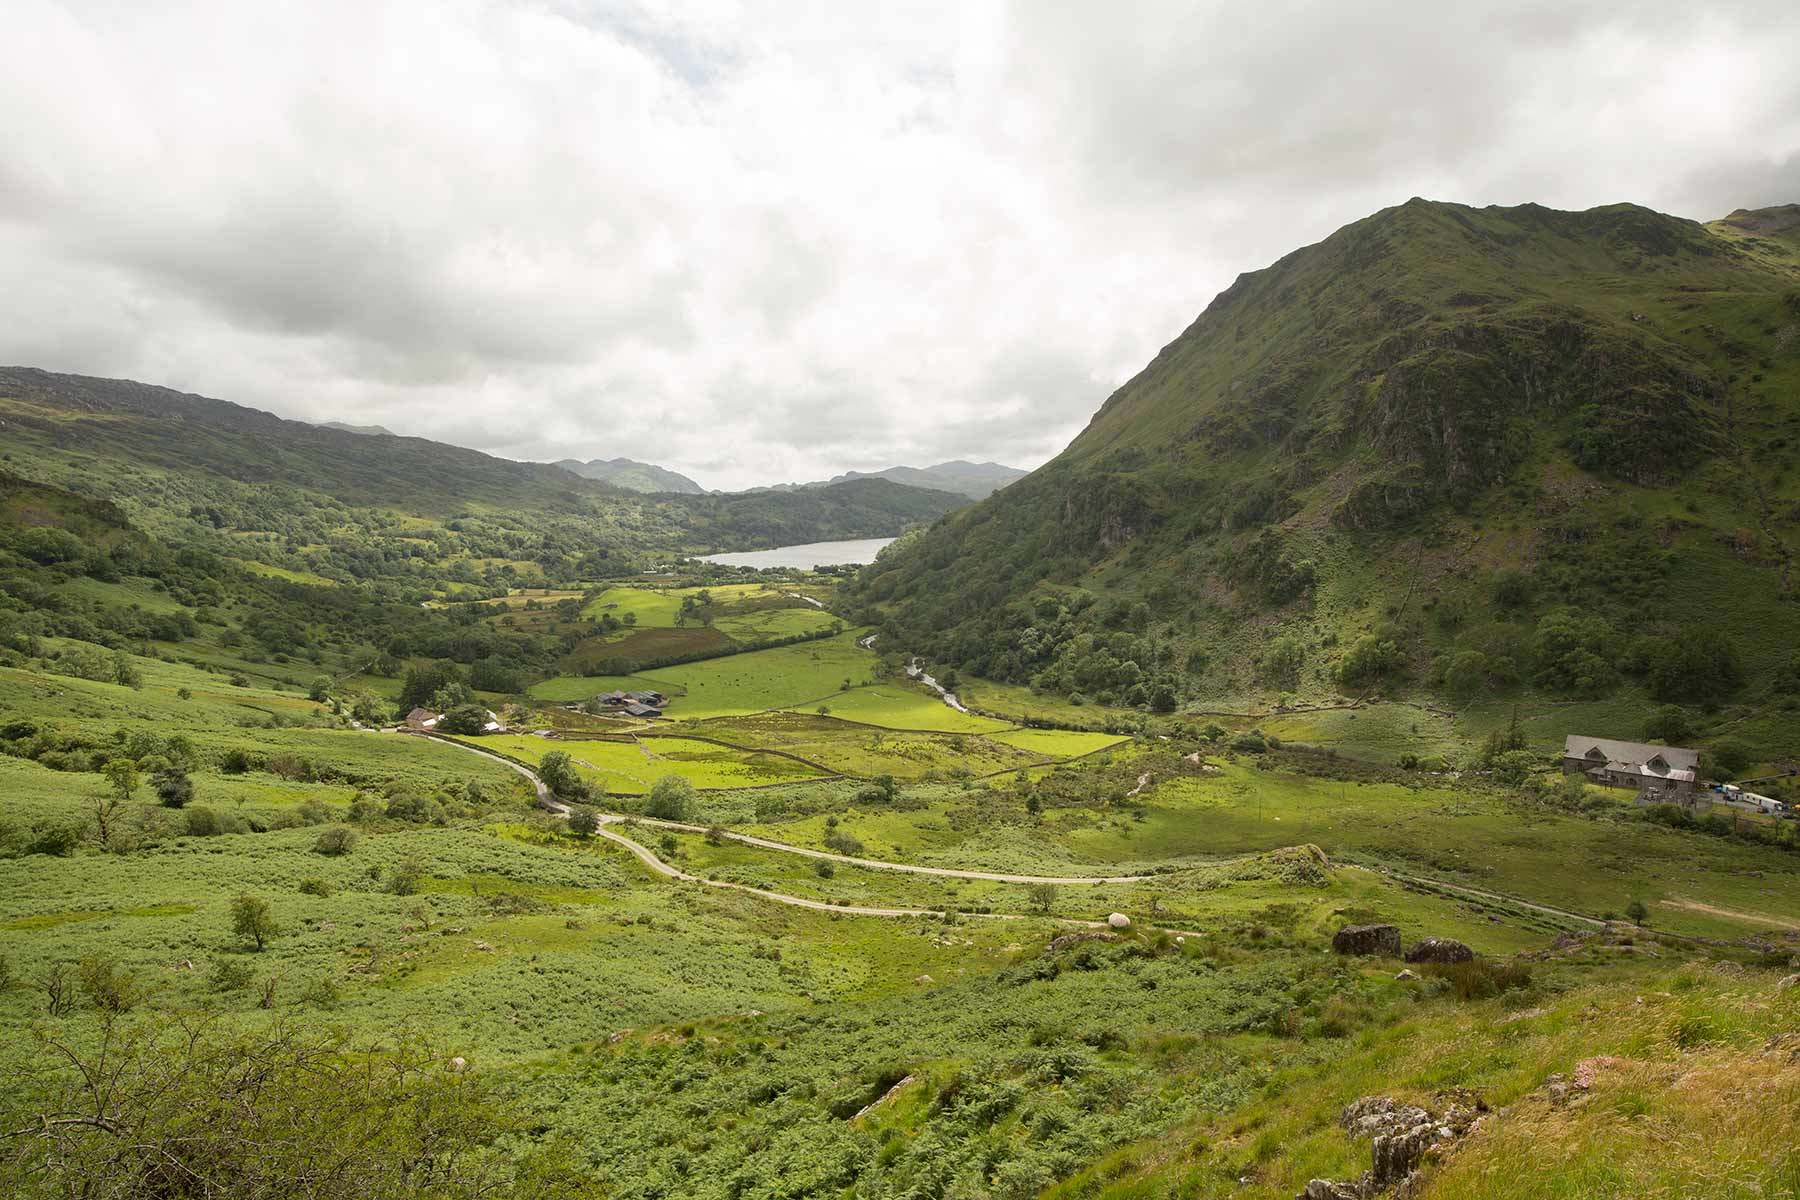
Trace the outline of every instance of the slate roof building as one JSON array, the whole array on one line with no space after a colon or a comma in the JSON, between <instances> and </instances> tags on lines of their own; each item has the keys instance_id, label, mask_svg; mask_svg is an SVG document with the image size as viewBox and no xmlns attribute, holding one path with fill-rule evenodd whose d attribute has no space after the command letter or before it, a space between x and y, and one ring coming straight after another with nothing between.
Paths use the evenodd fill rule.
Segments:
<instances>
[{"instance_id":1,"label":"slate roof building","mask_svg":"<svg viewBox=\"0 0 1800 1200\"><path fill-rule=\"evenodd\" d=\"M439 714L422 707L416 707L407 714L404 722L406 726L410 728L427 730L434 729L439 719Z\"/></svg>"},{"instance_id":2,"label":"slate roof building","mask_svg":"<svg viewBox=\"0 0 1800 1200\"><path fill-rule=\"evenodd\" d=\"M1675 793L1692 792L1698 788L1698 752L1690 749L1573 735L1565 739L1563 766L1565 774L1582 774L1592 782L1605 786Z\"/></svg>"}]
</instances>

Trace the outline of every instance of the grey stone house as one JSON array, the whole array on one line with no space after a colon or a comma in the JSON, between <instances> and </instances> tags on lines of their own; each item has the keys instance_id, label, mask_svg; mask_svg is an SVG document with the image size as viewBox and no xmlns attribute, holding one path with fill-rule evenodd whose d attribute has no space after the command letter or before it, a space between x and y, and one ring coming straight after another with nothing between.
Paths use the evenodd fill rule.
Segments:
<instances>
[{"instance_id":1,"label":"grey stone house","mask_svg":"<svg viewBox=\"0 0 1800 1200\"><path fill-rule=\"evenodd\" d=\"M1696 750L1574 735L1565 739L1563 766L1565 774L1582 774L1594 783L1609 787L1628 788L1684 795L1698 790L1698 754Z\"/></svg>"}]
</instances>

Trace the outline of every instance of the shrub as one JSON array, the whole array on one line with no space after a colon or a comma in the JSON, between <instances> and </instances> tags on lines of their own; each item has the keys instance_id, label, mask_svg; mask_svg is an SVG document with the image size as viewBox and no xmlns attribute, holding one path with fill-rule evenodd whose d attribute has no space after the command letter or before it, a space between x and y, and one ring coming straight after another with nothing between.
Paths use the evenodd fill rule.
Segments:
<instances>
[{"instance_id":1,"label":"shrub","mask_svg":"<svg viewBox=\"0 0 1800 1200\"><path fill-rule=\"evenodd\" d=\"M1466 1001L1490 998L1510 991L1530 989L1533 981L1529 967L1520 963L1498 963L1477 957L1472 961L1448 964L1426 964L1423 969L1428 977L1445 980L1454 994L1460 999Z\"/></svg>"},{"instance_id":2,"label":"shrub","mask_svg":"<svg viewBox=\"0 0 1800 1200\"><path fill-rule=\"evenodd\" d=\"M600 826L598 815L593 808L585 806L574 806L569 813L568 824L571 833L584 838L592 836Z\"/></svg>"},{"instance_id":3,"label":"shrub","mask_svg":"<svg viewBox=\"0 0 1800 1200\"><path fill-rule=\"evenodd\" d=\"M359 836L355 829L344 825L336 825L321 831L314 844L313 851L318 854L329 856L339 856L350 853L356 844Z\"/></svg>"},{"instance_id":4,"label":"shrub","mask_svg":"<svg viewBox=\"0 0 1800 1200\"><path fill-rule=\"evenodd\" d=\"M242 990L250 985L254 977L254 970L247 962L233 958L220 958L213 961L208 982L214 990L224 992Z\"/></svg>"},{"instance_id":5,"label":"shrub","mask_svg":"<svg viewBox=\"0 0 1800 1200\"><path fill-rule=\"evenodd\" d=\"M823 879L829 879L835 876L836 870L835 865L828 859L817 859L814 864L814 871L817 876Z\"/></svg>"},{"instance_id":6,"label":"shrub","mask_svg":"<svg viewBox=\"0 0 1800 1200\"><path fill-rule=\"evenodd\" d=\"M321 877L311 876L302 880L298 886L298 891L303 894L321 897L329 897L332 893L332 889L329 883Z\"/></svg>"},{"instance_id":7,"label":"shrub","mask_svg":"<svg viewBox=\"0 0 1800 1200\"><path fill-rule=\"evenodd\" d=\"M135 973L125 969L113 959L103 956L94 956L82 960L77 971L80 988L94 1007L104 1011L117 1013L129 1010L143 997L144 992L137 980Z\"/></svg>"},{"instance_id":8,"label":"shrub","mask_svg":"<svg viewBox=\"0 0 1800 1200\"><path fill-rule=\"evenodd\" d=\"M173 808L182 808L193 799L195 792L194 784L185 770L178 766L172 765L158 771L150 777L150 783L162 806Z\"/></svg>"},{"instance_id":9,"label":"shrub","mask_svg":"<svg viewBox=\"0 0 1800 1200\"><path fill-rule=\"evenodd\" d=\"M834 832L823 838L823 844L829 849L842 855L853 856L861 855L865 849L864 845L852 835L844 832Z\"/></svg>"},{"instance_id":10,"label":"shrub","mask_svg":"<svg viewBox=\"0 0 1800 1200\"><path fill-rule=\"evenodd\" d=\"M427 874L425 867L418 859L409 857L394 866L390 871L387 889L392 894L404 896L417 894L421 889Z\"/></svg>"},{"instance_id":11,"label":"shrub","mask_svg":"<svg viewBox=\"0 0 1800 1200\"><path fill-rule=\"evenodd\" d=\"M198 837L219 835L224 831L218 816L212 809L202 806L187 809L184 814L187 835Z\"/></svg>"}]
</instances>

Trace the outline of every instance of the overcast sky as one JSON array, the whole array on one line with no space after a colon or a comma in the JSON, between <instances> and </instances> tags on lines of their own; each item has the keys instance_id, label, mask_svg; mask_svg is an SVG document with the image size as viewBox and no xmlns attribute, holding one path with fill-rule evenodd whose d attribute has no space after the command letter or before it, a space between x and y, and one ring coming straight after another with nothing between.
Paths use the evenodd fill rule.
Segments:
<instances>
[{"instance_id":1,"label":"overcast sky","mask_svg":"<svg viewBox=\"0 0 1800 1200\"><path fill-rule=\"evenodd\" d=\"M630 455L726 488L958 457L1035 466L1064 446L1106 396L1169 341L1236 275L1408 196L1577 208L1628 200L1699 219L1800 198L1800 2L1612 0L1606 3L986 3L636 3L626 0L195 2L6 0L0 47L0 362L156 382L308 419L376 423L525 460Z\"/></svg>"}]
</instances>

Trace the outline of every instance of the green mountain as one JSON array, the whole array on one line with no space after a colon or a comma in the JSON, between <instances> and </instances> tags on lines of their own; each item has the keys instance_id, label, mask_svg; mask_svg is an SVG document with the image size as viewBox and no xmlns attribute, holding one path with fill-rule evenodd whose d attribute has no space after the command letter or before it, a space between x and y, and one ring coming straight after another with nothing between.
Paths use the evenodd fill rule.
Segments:
<instances>
[{"instance_id":1,"label":"green mountain","mask_svg":"<svg viewBox=\"0 0 1800 1200\"><path fill-rule=\"evenodd\" d=\"M1532 691L1588 699L1616 694L1691 707L1742 706L1749 734L1800 724L1779 715L1800 682L1796 561L1800 527L1800 206L1738 212L1706 226L1626 204L1570 213L1534 206L1478 209L1416 199L1366 218L1239 280L1101 408L1066 451L1027 479L893 547L865 573L858 592L897 643L996 681L1034 684L1042 691L1162 709L1391 695L1470 705Z\"/></svg>"},{"instance_id":2,"label":"green mountain","mask_svg":"<svg viewBox=\"0 0 1800 1200\"><path fill-rule=\"evenodd\" d=\"M867 479L881 479L912 486L954 493L972 500L983 499L1015 480L1025 476L1028 472L996 463L971 463L961 459L924 468L897 466L870 473L850 471L823 481L780 484L753 490L760 491L793 491Z\"/></svg>"},{"instance_id":3,"label":"green mountain","mask_svg":"<svg viewBox=\"0 0 1800 1200\"><path fill-rule=\"evenodd\" d=\"M117 505L136 527L167 542L336 582L381 580L435 587L445 581L499 588L525 581L553 582L613 574L681 554L750 549L834 539L893 536L955 508L958 497L883 481L858 481L804 494L645 496L542 464L516 462L420 438L377 437L287 420L259 410L134 382L55 374L28 368L0 368L0 454L11 473Z\"/></svg>"},{"instance_id":4,"label":"green mountain","mask_svg":"<svg viewBox=\"0 0 1800 1200\"><path fill-rule=\"evenodd\" d=\"M707 490L690 478L677 472L655 465L621 457L609 460L595 459L584 462L572 459L558 460L554 465L582 477L602 481L633 492L652 494L667 493L701 495Z\"/></svg>"}]
</instances>

